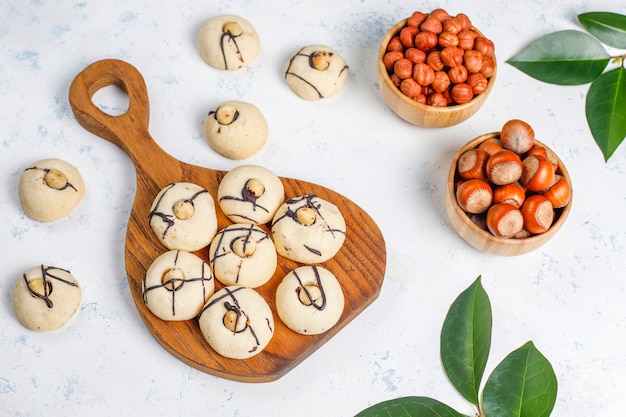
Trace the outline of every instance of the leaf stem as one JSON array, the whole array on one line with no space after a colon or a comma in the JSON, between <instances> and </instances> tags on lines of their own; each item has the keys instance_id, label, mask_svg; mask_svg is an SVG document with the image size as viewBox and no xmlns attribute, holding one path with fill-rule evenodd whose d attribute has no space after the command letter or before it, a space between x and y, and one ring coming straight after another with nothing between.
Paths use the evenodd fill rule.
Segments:
<instances>
[{"instance_id":1,"label":"leaf stem","mask_svg":"<svg viewBox=\"0 0 626 417\"><path fill-rule=\"evenodd\" d=\"M612 62L616 64L622 65L626 70L626 52L625 54L614 56L611 57Z\"/></svg>"}]
</instances>

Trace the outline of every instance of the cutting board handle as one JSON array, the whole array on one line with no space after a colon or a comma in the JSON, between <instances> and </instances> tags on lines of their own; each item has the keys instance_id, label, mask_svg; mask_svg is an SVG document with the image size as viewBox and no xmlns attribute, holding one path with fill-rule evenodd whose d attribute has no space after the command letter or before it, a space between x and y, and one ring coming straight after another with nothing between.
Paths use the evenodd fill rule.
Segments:
<instances>
[{"instance_id":1,"label":"cutting board handle","mask_svg":"<svg viewBox=\"0 0 626 417\"><path fill-rule=\"evenodd\" d=\"M141 156L150 153L168 159L169 155L160 148L149 134L149 103L146 85L140 72L132 65L124 61L113 59L105 59L92 63L74 78L69 90L69 102L77 121L87 130L119 146L133 161L136 167L140 166L143 160ZM128 96L129 102L127 111L120 115L111 115L103 111L95 105L92 99L95 93L101 89L111 85L119 86Z\"/></svg>"}]
</instances>

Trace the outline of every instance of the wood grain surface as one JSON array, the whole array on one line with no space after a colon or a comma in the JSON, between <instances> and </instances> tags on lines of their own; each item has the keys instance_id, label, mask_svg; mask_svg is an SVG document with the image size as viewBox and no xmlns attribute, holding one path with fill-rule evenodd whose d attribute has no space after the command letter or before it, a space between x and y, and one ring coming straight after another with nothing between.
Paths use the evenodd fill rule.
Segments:
<instances>
[{"instance_id":1,"label":"wood grain surface","mask_svg":"<svg viewBox=\"0 0 626 417\"><path fill-rule=\"evenodd\" d=\"M266 299L275 314L275 334L265 350L252 358L241 360L229 359L221 356L212 350L201 334L197 320L170 322L159 319L149 311L142 299L142 280L147 269L156 257L167 250L157 239L149 226L148 213L155 197L164 186L174 182L185 181L195 183L203 187L216 199L218 185L225 172L183 163L168 154L158 146L149 133L149 101L144 79L136 68L123 61L108 59L93 63L76 76L69 89L69 101L77 121L87 130L119 146L130 158L135 165L137 182L135 199L131 212L126 236L125 261L130 291L140 315L148 329L159 343L173 355L191 366L213 375L242 382L268 382L280 378L328 341L376 299L380 292L386 268L386 249L382 233L371 217L357 205L345 197L325 187L304 181L281 177L287 198L310 194L314 194L335 204L346 219L346 241L336 257L320 265L333 272L343 287L345 298L344 311L337 325L322 335L304 336L291 331L278 319L274 297L277 286L287 273L300 265L279 256L278 267L271 280L256 290ZM108 85L117 85L129 95L129 109L122 115L110 115L97 108L91 100L95 92ZM232 223L217 207L219 229ZM193 252L208 263L208 248ZM216 281L216 291L223 286ZM265 224L263 230L270 231Z\"/></svg>"}]
</instances>

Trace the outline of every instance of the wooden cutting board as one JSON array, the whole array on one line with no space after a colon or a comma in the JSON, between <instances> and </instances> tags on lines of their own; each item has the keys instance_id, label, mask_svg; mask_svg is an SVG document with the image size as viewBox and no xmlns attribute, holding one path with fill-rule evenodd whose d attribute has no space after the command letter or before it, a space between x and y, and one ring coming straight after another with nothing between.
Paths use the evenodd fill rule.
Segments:
<instances>
[{"instance_id":1,"label":"wooden cutting board","mask_svg":"<svg viewBox=\"0 0 626 417\"><path fill-rule=\"evenodd\" d=\"M291 331L278 319L274 297L277 286L287 273L301 265L279 256L278 267L270 282L256 289L271 306L275 320L275 334L265 350L252 358L241 360L225 358L212 350L201 334L197 320L177 322L164 321L153 315L142 300L142 280L146 271L156 257L167 250L154 235L149 225L148 214L154 199L160 190L170 183L182 181L195 183L203 187L216 199L218 186L225 172L188 164L175 159L160 148L149 133L149 101L144 79L136 68L124 61L108 59L93 63L76 76L69 89L69 101L77 121L87 130L117 145L130 157L136 168L136 193L128 224L125 247L125 261L130 291L139 313L145 324L156 340L173 355L193 367L213 375L242 382L268 382L280 378L318 349L357 316L378 297L384 277L386 262L385 242L380 230L371 217L355 203L330 189L305 181L281 177L287 198L310 194L314 194L337 205L346 220L346 237L344 245L335 257L321 265L334 273L342 286L345 298L344 311L337 325L324 334L304 336ZM108 115L95 106L91 99L98 90L109 85L116 85L125 91L129 98L129 108L123 115ZM218 224L220 229L232 223L217 207ZM194 252L208 263L208 248ZM223 286L216 281L216 291ZM263 228L269 232L267 225Z\"/></svg>"}]
</instances>

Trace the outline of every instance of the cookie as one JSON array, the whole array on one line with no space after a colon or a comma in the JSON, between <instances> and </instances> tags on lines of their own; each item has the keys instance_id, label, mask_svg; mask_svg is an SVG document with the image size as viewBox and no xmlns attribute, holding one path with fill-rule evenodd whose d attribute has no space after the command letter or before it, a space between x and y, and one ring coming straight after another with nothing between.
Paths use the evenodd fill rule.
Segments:
<instances>
[{"instance_id":1,"label":"cookie","mask_svg":"<svg viewBox=\"0 0 626 417\"><path fill-rule=\"evenodd\" d=\"M290 60L284 76L289 87L300 97L306 100L318 100L330 97L337 93L343 88L347 81L349 73L349 68L346 62L333 48L323 45L310 45L302 48L293 55Z\"/></svg>"},{"instance_id":2,"label":"cookie","mask_svg":"<svg viewBox=\"0 0 626 417\"><path fill-rule=\"evenodd\" d=\"M277 210L271 225L271 231L278 254L294 261L307 264L321 263L333 257L342 246L345 239L346 231L345 221L340 211L335 205L312 194L289 199Z\"/></svg>"},{"instance_id":3,"label":"cookie","mask_svg":"<svg viewBox=\"0 0 626 417\"><path fill-rule=\"evenodd\" d=\"M260 110L253 104L241 101L229 101L223 103L214 111L209 112L204 124L204 135L210 147L223 156L235 160L246 159L257 153L267 142L268 134L268 126L266 120Z\"/></svg>"},{"instance_id":4,"label":"cookie","mask_svg":"<svg viewBox=\"0 0 626 417\"><path fill-rule=\"evenodd\" d=\"M211 243L209 250L209 263L214 272L216 279L225 285L236 285L256 288L266 283L274 274L277 264L277 254L274 244L268 234L257 226L250 224L233 224L219 231Z\"/></svg>"},{"instance_id":5,"label":"cookie","mask_svg":"<svg viewBox=\"0 0 626 417\"><path fill-rule=\"evenodd\" d=\"M85 185L82 177L77 168L65 161L55 158L51 158L38 161L32 166L25 169L20 178L18 189L19 200L24 211L29 217L39 221L46 222L59 219L70 213L81 201L85 192Z\"/></svg>"},{"instance_id":6,"label":"cookie","mask_svg":"<svg viewBox=\"0 0 626 417\"><path fill-rule=\"evenodd\" d=\"M297 268L286 275L278 287L276 293L276 306L278 315L288 328L300 334L307 335L314 335L326 332L336 324L342 315L344 307L344 297L342 289L336 277L328 270L319 266L303 266Z\"/></svg>"},{"instance_id":7,"label":"cookie","mask_svg":"<svg viewBox=\"0 0 626 417\"><path fill-rule=\"evenodd\" d=\"M246 67L256 60L260 49L260 39L253 25L242 17L231 15L225 15L212 18L205 23L200 30L197 39L197 47L204 61L212 67L222 70L238 70Z\"/></svg>"},{"instance_id":8,"label":"cookie","mask_svg":"<svg viewBox=\"0 0 626 417\"><path fill-rule=\"evenodd\" d=\"M284 201L284 187L282 181L273 172L266 168L254 165L241 165L231 170L224 176L219 184L217 198L220 208L231 221L238 223L266 224L271 221L276 211Z\"/></svg>"},{"instance_id":9,"label":"cookie","mask_svg":"<svg viewBox=\"0 0 626 417\"><path fill-rule=\"evenodd\" d=\"M185 251L175 250L170 250L157 257L152 263L148 269L142 283L142 289L143 301L153 314L163 320L172 321L177 321L193 319L199 314L206 302L214 292L214 284L213 275L209 265L196 255Z\"/></svg>"},{"instance_id":10,"label":"cookie","mask_svg":"<svg viewBox=\"0 0 626 417\"><path fill-rule=\"evenodd\" d=\"M183 250L192 252L208 246L217 231L217 217L213 197L203 188L196 184L185 182L170 183L160 191L153 202L149 215L149 224L155 235L164 246L171 250Z\"/></svg>"},{"instance_id":11,"label":"cookie","mask_svg":"<svg viewBox=\"0 0 626 417\"><path fill-rule=\"evenodd\" d=\"M200 330L211 347L219 354L227 358L240 359L250 358L262 352L271 340L274 333L274 320L270 307L260 294L253 289L239 286L227 286L215 293L203 309L199 319Z\"/></svg>"},{"instance_id":12,"label":"cookie","mask_svg":"<svg viewBox=\"0 0 626 417\"><path fill-rule=\"evenodd\" d=\"M80 304L82 292L78 282L74 276L67 270L51 266L41 265L30 269L17 280L12 293L12 302L14 311L18 320L26 327L32 330L45 331L55 330L63 326L75 313Z\"/></svg>"}]
</instances>

